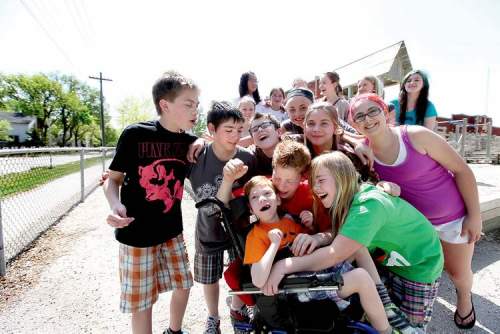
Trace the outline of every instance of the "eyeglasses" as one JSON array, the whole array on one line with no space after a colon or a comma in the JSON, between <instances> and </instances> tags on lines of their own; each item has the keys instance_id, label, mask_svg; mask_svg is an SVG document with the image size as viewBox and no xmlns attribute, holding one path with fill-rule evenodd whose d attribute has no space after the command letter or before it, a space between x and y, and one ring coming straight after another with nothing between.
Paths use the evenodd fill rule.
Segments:
<instances>
[{"instance_id":1,"label":"eyeglasses","mask_svg":"<svg viewBox=\"0 0 500 334\"><path fill-rule=\"evenodd\" d=\"M364 122L367 116L371 118L373 118L379 115L382 111L380 108L373 107L372 109L371 107L367 113L359 113L355 114L353 118L354 122L359 123Z\"/></svg>"},{"instance_id":2,"label":"eyeglasses","mask_svg":"<svg viewBox=\"0 0 500 334\"><path fill-rule=\"evenodd\" d=\"M273 123L268 121L267 122L263 122L260 124L254 126L249 129L249 131L252 135L253 134L259 131L259 129L265 130L266 129L273 125Z\"/></svg>"}]
</instances>

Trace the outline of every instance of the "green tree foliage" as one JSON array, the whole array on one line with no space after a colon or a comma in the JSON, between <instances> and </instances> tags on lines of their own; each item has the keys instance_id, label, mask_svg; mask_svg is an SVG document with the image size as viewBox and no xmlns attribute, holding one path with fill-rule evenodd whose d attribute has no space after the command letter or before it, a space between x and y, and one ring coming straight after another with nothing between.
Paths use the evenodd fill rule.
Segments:
<instances>
[{"instance_id":1,"label":"green tree foliage","mask_svg":"<svg viewBox=\"0 0 500 334\"><path fill-rule=\"evenodd\" d=\"M106 146L116 146L120 133L118 130L108 125L105 128L105 140Z\"/></svg>"},{"instance_id":2,"label":"green tree foliage","mask_svg":"<svg viewBox=\"0 0 500 334\"><path fill-rule=\"evenodd\" d=\"M207 132L207 127L206 116L203 112L203 109L200 105L198 112L198 116L197 121L192 131L196 136L200 137Z\"/></svg>"},{"instance_id":3,"label":"green tree foliage","mask_svg":"<svg viewBox=\"0 0 500 334\"><path fill-rule=\"evenodd\" d=\"M14 75L6 76L5 80L7 85L6 91L7 93L6 105L14 111L21 112L26 115L33 115L37 117L37 124L42 142L46 145L48 144L48 131L54 120L54 114L59 107L62 93L62 87L56 82L52 81L49 77L44 74L37 74L32 76L22 75Z\"/></svg>"},{"instance_id":4,"label":"green tree foliage","mask_svg":"<svg viewBox=\"0 0 500 334\"><path fill-rule=\"evenodd\" d=\"M0 120L0 141L10 141L11 139L11 137L9 135L10 129L11 131L11 126L9 122L6 120Z\"/></svg>"},{"instance_id":5,"label":"green tree foliage","mask_svg":"<svg viewBox=\"0 0 500 334\"><path fill-rule=\"evenodd\" d=\"M132 97L127 97L120 103L117 109L119 116L118 120L119 124L119 129L122 130L127 126L134 123L151 120L157 118L154 106L151 99Z\"/></svg>"},{"instance_id":6,"label":"green tree foliage","mask_svg":"<svg viewBox=\"0 0 500 334\"><path fill-rule=\"evenodd\" d=\"M56 143L61 146L72 145L76 146L89 145L100 145L100 102L98 90L91 87L72 76L56 74L14 75L5 75L0 73L0 108L12 111L20 112L26 115L33 115L37 117L37 128L32 130L30 134L32 139L31 144L38 144L47 145L51 143ZM110 143L116 135L110 126L110 117L105 110L105 125L110 131Z\"/></svg>"}]
</instances>

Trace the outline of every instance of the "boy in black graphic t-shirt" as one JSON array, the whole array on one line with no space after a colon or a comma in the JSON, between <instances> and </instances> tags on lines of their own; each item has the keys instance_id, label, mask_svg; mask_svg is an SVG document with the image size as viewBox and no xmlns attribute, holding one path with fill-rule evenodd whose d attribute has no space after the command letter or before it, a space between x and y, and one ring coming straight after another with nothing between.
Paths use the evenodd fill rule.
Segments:
<instances>
[{"instance_id":1,"label":"boy in black graphic t-shirt","mask_svg":"<svg viewBox=\"0 0 500 334\"><path fill-rule=\"evenodd\" d=\"M187 153L189 145L195 141L196 137L184 132L195 124L197 117L198 98L199 92L193 82L174 72L167 72L153 85L153 99L160 118L156 121L139 123L128 126L122 133L118 143L115 156L109 168L109 178L104 185L104 190L112 211L106 221L115 228L116 239L120 242L120 270L121 292L120 308L122 312L132 312L132 332L152 332L152 307L161 292L173 290L170 311L170 327L164 333L181 333L182 320L188 300L189 290L193 283L182 233L183 229L181 207L184 180L188 169Z\"/></svg>"}]
</instances>

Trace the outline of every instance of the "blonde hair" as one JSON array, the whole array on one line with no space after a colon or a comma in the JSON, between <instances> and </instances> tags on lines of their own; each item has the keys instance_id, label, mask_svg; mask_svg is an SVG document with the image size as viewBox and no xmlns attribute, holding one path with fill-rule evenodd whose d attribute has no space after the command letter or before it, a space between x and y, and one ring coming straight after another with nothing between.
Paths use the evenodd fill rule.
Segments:
<instances>
[{"instance_id":1,"label":"blonde hair","mask_svg":"<svg viewBox=\"0 0 500 334\"><path fill-rule=\"evenodd\" d=\"M247 95L239 99L237 107L240 108L241 104L246 103L252 103L254 106L255 108L256 104L255 100L251 97Z\"/></svg>"},{"instance_id":2,"label":"blonde hair","mask_svg":"<svg viewBox=\"0 0 500 334\"><path fill-rule=\"evenodd\" d=\"M334 133L332 147L333 150L337 150L340 139L340 137L343 133L343 128L339 125L339 121L337 108L330 103L324 101L320 101L310 105L305 115L304 122L304 127L307 127L307 122L309 118L314 111L321 110L327 114L331 120L334 126ZM304 134L304 144L308 145L307 144L307 138Z\"/></svg>"},{"instance_id":3,"label":"blonde hair","mask_svg":"<svg viewBox=\"0 0 500 334\"><path fill-rule=\"evenodd\" d=\"M374 91L371 93L374 93L383 98L384 98L385 93L384 92L384 85L382 81L375 76L369 75L367 76L365 76L360 80L357 82L364 80L369 81L374 87Z\"/></svg>"},{"instance_id":4,"label":"blonde hair","mask_svg":"<svg viewBox=\"0 0 500 334\"><path fill-rule=\"evenodd\" d=\"M245 196L247 196L248 197L253 188L260 185L263 186L269 186L276 194L276 189L271 180L265 176L260 175L252 177L249 181L248 180L245 184L243 188Z\"/></svg>"},{"instance_id":5,"label":"blonde hair","mask_svg":"<svg viewBox=\"0 0 500 334\"><path fill-rule=\"evenodd\" d=\"M345 222L354 196L359 190L358 174L351 160L343 153L336 151L329 153L320 155L312 160L309 180L309 184L312 189L314 188L314 181L318 174L320 168L325 168L334 179L336 188L336 193L334 201L329 209L332 221L332 231L334 235L337 235L340 229ZM313 191L314 203L313 211L316 218L320 201Z\"/></svg>"}]
</instances>

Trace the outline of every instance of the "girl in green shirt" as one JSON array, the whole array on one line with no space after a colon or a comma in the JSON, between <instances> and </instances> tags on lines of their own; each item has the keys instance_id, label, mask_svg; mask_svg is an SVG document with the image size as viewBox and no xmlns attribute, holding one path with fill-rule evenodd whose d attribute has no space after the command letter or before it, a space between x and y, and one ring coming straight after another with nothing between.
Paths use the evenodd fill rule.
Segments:
<instances>
[{"instance_id":1,"label":"girl in green shirt","mask_svg":"<svg viewBox=\"0 0 500 334\"><path fill-rule=\"evenodd\" d=\"M381 254L378 259L383 270L392 300L406 314L413 325L424 327L431 319L433 303L437 295L439 280L443 267L443 254L437 233L421 213L401 198L393 197L370 185L359 185L356 171L352 163L342 152L331 152L317 157L312 161L310 179L316 201L320 201L326 208L330 208L333 230L335 237L331 245L317 250L309 255L281 260L275 264L263 289L265 294L276 294L279 283L285 274L302 271L318 271L332 266L349 258L364 246L371 250Z\"/></svg>"}]
</instances>

